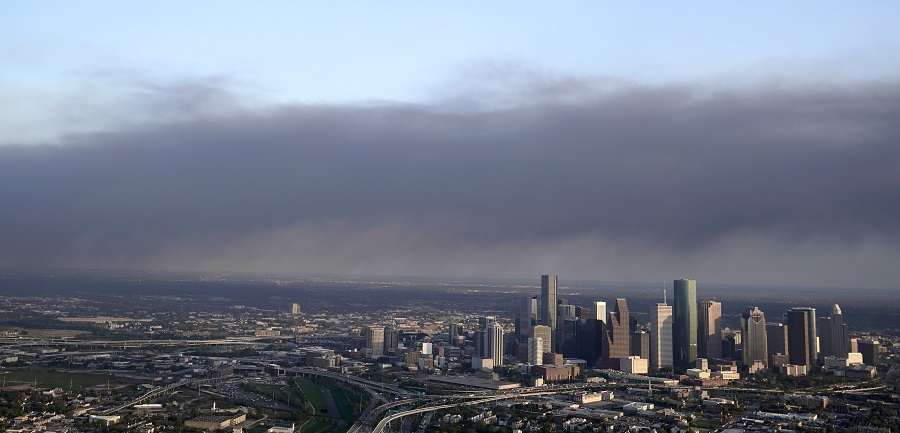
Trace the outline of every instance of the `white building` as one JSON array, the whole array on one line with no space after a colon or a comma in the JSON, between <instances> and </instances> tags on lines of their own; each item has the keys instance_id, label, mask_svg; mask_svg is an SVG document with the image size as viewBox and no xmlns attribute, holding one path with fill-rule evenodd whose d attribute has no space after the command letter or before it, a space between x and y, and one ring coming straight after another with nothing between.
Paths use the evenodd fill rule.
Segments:
<instances>
[{"instance_id":1,"label":"white building","mask_svg":"<svg viewBox=\"0 0 900 433\"><path fill-rule=\"evenodd\" d=\"M654 370L673 367L673 307L664 303L656 305L656 313L651 328L651 334L650 367Z\"/></svg>"},{"instance_id":2,"label":"white building","mask_svg":"<svg viewBox=\"0 0 900 433\"><path fill-rule=\"evenodd\" d=\"M544 351L543 346L543 338L539 337L532 337L528 339L528 363L532 365L543 365L543 355Z\"/></svg>"},{"instance_id":3,"label":"white building","mask_svg":"<svg viewBox=\"0 0 900 433\"><path fill-rule=\"evenodd\" d=\"M620 370L628 373L637 374L644 374L648 373L649 369L649 360L642 358L638 356L630 356L626 357L620 358Z\"/></svg>"}]
</instances>

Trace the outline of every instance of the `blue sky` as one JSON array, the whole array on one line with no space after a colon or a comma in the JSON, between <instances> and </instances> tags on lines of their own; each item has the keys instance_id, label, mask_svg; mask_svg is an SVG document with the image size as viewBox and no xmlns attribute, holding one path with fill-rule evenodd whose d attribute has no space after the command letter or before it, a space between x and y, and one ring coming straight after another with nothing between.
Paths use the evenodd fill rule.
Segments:
<instances>
[{"instance_id":1,"label":"blue sky","mask_svg":"<svg viewBox=\"0 0 900 433\"><path fill-rule=\"evenodd\" d=\"M4 87L15 86L26 95L65 91L76 84L80 75L109 68L156 78L188 76L228 76L254 96L279 101L423 100L475 62L511 62L560 74L607 76L648 81L705 79L722 76L745 79L799 69L807 73L840 73L848 78L892 74L900 64L895 53L900 51L896 22L900 9L896 2L797 2L640 4L619 2L569 2L551 7L537 2L344 2L240 2L218 1L172 2L57 2L11 1L0 4L0 50L7 62L0 75Z\"/></svg>"},{"instance_id":2,"label":"blue sky","mask_svg":"<svg viewBox=\"0 0 900 433\"><path fill-rule=\"evenodd\" d=\"M900 2L684 2L661 4L627 2L232 2L228 1L146 2L54 2L0 1L0 203L18 204L0 215L0 266L20 266L349 273L530 278L547 272L580 279L655 281L684 276L735 283L898 287L900 247L900 131L897 127L900 72Z\"/></svg>"}]
</instances>

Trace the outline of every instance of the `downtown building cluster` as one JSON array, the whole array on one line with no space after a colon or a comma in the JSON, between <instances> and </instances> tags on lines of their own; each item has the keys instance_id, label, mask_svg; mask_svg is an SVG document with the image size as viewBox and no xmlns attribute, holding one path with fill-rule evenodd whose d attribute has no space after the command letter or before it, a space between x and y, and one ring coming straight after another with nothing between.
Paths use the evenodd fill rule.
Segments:
<instances>
[{"instance_id":1,"label":"downtown building cluster","mask_svg":"<svg viewBox=\"0 0 900 433\"><path fill-rule=\"evenodd\" d=\"M618 297L609 309L605 301L593 301L591 305L575 306L558 297L557 275L542 275L540 295L528 296L515 316L515 340L527 355L519 358L533 365L540 365L547 355L557 354L588 367L623 370L634 373L669 370L704 376L703 371L713 367L719 369L711 375L724 379L736 378L736 372L754 373L766 371L794 375L806 374L817 366L838 375L848 375L862 378L874 376L874 366L878 364L878 341L850 339L840 306L833 305L830 317L817 317L815 308L797 307L788 310L780 323L766 320L766 314L758 307L750 307L741 314L739 331L723 327L721 301L698 300L696 280L689 279L673 280L674 298L671 306L665 301L654 306L649 323L640 323L630 315L627 299Z\"/></svg>"},{"instance_id":2,"label":"downtown building cluster","mask_svg":"<svg viewBox=\"0 0 900 433\"><path fill-rule=\"evenodd\" d=\"M392 324L367 326L363 330L364 344L362 356L369 359L391 358L408 367L430 370L468 361L474 370L493 371L495 367L524 367L523 371L552 381L576 377L583 368L619 370L629 373L672 372L689 375L710 384L740 378L741 373L771 372L792 375L804 375L817 368L832 374L864 379L874 377L880 348L877 341L850 339L840 306L834 304L829 317L817 317L815 308L796 307L784 312L780 322L773 321L758 307L748 307L740 316L739 330L723 326L723 304L718 301L698 298L696 279L674 279L672 303L667 302L667 295L649 311L649 321L640 322L635 318L648 315L631 313L626 297L609 302L597 300L587 305L574 305L559 296L557 275L541 275L540 294L528 295L516 305L512 324L496 316L481 316L467 324L449 322L444 333L417 340Z\"/></svg>"}]
</instances>

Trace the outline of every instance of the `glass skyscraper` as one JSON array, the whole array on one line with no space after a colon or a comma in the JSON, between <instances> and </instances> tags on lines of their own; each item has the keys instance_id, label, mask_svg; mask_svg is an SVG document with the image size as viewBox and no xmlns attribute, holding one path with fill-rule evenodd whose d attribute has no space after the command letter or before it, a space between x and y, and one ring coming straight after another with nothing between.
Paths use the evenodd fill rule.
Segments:
<instances>
[{"instance_id":1,"label":"glass skyscraper","mask_svg":"<svg viewBox=\"0 0 900 433\"><path fill-rule=\"evenodd\" d=\"M673 316L674 320L673 335L673 360L676 367L683 368L689 368L698 355L698 318L696 288L696 280L686 279L674 280L674 295Z\"/></svg>"},{"instance_id":2,"label":"glass skyscraper","mask_svg":"<svg viewBox=\"0 0 900 433\"><path fill-rule=\"evenodd\" d=\"M540 316L541 324L549 327L554 334L557 329L557 276L552 274L541 275L541 295Z\"/></svg>"}]
</instances>

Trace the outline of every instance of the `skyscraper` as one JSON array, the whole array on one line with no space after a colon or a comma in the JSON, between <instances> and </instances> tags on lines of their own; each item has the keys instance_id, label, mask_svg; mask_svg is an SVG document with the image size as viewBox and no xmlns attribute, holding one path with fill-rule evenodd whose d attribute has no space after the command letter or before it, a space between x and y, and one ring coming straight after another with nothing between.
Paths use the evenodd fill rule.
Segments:
<instances>
[{"instance_id":1,"label":"skyscraper","mask_svg":"<svg viewBox=\"0 0 900 433\"><path fill-rule=\"evenodd\" d=\"M776 355L789 355L788 340L789 342L788 327L780 323L766 323L767 345L767 356L770 363L769 365L773 368L777 366L773 362L773 357Z\"/></svg>"},{"instance_id":2,"label":"skyscraper","mask_svg":"<svg viewBox=\"0 0 900 433\"><path fill-rule=\"evenodd\" d=\"M477 355L484 357L489 357L490 348L487 334L488 332L488 327L495 322L495 316L483 316L478 319L478 325L474 335L474 343Z\"/></svg>"},{"instance_id":3,"label":"skyscraper","mask_svg":"<svg viewBox=\"0 0 900 433\"><path fill-rule=\"evenodd\" d=\"M556 327L557 319L556 315L557 311L557 276L552 274L541 275L541 324L550 327L552 332L556 333L557 325Z\"/></svg>"},{"instance_id":4,"label":"skyscraper","mask_svg":"<svg viewBox=\"0 0 900 433\"><path fill-rule=\"evenodd\" d=\"M529 296L522 300L524 301L521 309L520 309L516 323L516 329L518 336L522 339L519 341L525 341L524 339L530 336L531 329L537 323L538 315L538 296Z\"/></svg>"},{"instance_id":5,"label":"skyscraper","mask_svg":"<svg viewBox=\"0 0 900 433\"><path fill-rule=\"evenodd\" d=\"M656 370L673 367L673 352L672 348L673 336L673 315L672 306L668 305L664 303L656 304L656 313L652 324L651 331L650 368Z\"/></svg>"},{"instance_id":6,"label":"skyscraper","mask_svg":"<svg viewBox=\"0 0 900 433\"><path fill-rule=\"evenodd\" d=\"M846 358L849 351L849 337L847 333L847 328L843 321L843 317L842 312L838 304L834 304L832 308L832 317L818 317L818 328L820 348L819 353L819 362L823 363L825 356L834 356L840 358Z\"/></svg>"},{"instance_id":7,"label":"skyscraper","mask_svg":"<svg viewBox=\"0 0 900 433\"><path fill-rule=\"evenodd\" d=\"M557 337L558 342L557 345L560 353L561 353L566 357L578 357L577 334L577 329L580 321L574 317L559 317Z\"/></svg>"},{"instance_id":8,"label":"skyscraper","mask_svg":"<svg viewBox=\"0 0 900 433\"><path fill-rule=\"evenodd\" d=\"M528 339L528 360L529 364L536 365L541 365L543 364L542 360L544 351L543 346L543 339L540 337L532 337Z\"/></svg>"},{"instance_id":9,"label":"skyscraper","mask_svg":"<svg viewBox=\"0 0 900 433\"><path fill-rule=\"evenodd\" d=\"M877 340L861 339L857 341L859 353L862 354L864 364L877 367L880 361L880 342Z\"/></svg>"},{"instance_id":10,"label":"skyscraper","mask_svg":"<svg viewBox=\"0 0 900 433\"><path fill-rule=\"evenodd\" d=\"M742 338L743 343L742 356L745 368L750 368L752 373L752 367L755 362L762 362L764 366L768 366L768 360L766 325L764 313L757 307L752 308L741 316Z\"/></svg>"},{"instance_id":11,"label":"skyscraper","mask_svg":"<svg viewBox=\"0 0 900 433\"><path fill-rule=\"evenodd\" d=\"M553 351L552 347L552 332L549 326L541 325L537 325L533 327L532 333L535 338L542 338L542 348L545 353Z\"/></svg>"},{"instance_id":12,"label":"skyscraper","mask_svg":"<svg viewBox=\"0 0 900 433\"><path fill-rule=\"evenodd\" d=\"M366 335L366 347L371 351L370 354L371 358L380 358L384 353L384 327L378 326L371 326L366 328L365 327Z\"/></svg>"},{"instance_id":13,"label":"skyscraper","mask_svg":"<svg viewBox=\"0 0 900 433\"><path fill-rule=\"evenodd\" d=\"M595 319L601 321L606 322L607 318L607 306L605 301L594 301L595 315Z\"/></svg>"},{"instance_id":14,"label":"skyscraper","mask_svg":"<svg viewBox=\"0 0 900 433\"><path fill-rule=\"evenodd\" d=\"M697 357L698 321L696 293L696 281L689 279L674 280L674 305L673 352L675 366L681 368L689 368Z\"/></svg>"},{"instance_id":15,"label":"skyscraper","mask_svg":"<svg viewBox=\"0 0 900 433\"><path fill-rule=\"evenodd\" d=\"M721 334L722 328L722 306L720 302L706 300L700 302L698 330L698 356L702 358L711 359L722 357L722 338Z\"/></svg>"},{"instance_id":16,"label":"skyscraper","mask_svg":"<svg viewBox=\"0 0 900 433\"><path fill-rule=\"evenodd\" d=\"M649 366L650 350L650 333L643 329L639 329L634 331L631 335L630 356L637 356L648 361Z\"/></svg>"},{"instance_id":17,"label":"skyscraper","mask_svg":"<svg viewBox=\"0 0 900 433\"><path fill-rule=\"evenodd\" d=\"M631 325L629 312L626 299L617 297L614 311L608 313L607 331L602 349L601 361L603 365L600 367L617 369L619 365L619 358L627 357L630 353L630 343Z\"/></svg>"},{"instance_id":18,"label":"skyscraper","mask_svg":"<svg viewBox=\"0 0 900 433\"><path fill-rule=\"evenodd\" d=\"M810 368L816 364L816 355L817 351L816 338L816 309L807 307L795 307L788 311L786 315L786 320L788 328L788 346L790 363L796 365L804 365Z\"/></svg>"},{"instance_id":19,"label":"skyscraper","mask_svg":"<svg viewBox=\"0 0 900 433\"><path fill-rule=\"evenodd\" d=\"M493 359L493 366L499 366L503 364L504 331L501 325L496 322L492 322L487 325L485 332L486 350L485 357Z\"/></svg>"},{"instance_id":20,"label":"skyscraper","mask_svg":"<svg viewBox=\"0 0 900 433\"><path fill-rule=\"evenodd\" d=\"M596 366L597 361L600 356L606 329L605 321L592 318L586 319L583 318L578 320L576 335L576 342L577 348L576 357L586 360L588 366Z\"/></svg>"},{"instance_id":21,"label":"skyscraper","mask_svg":"<svg viewBox=\"0 0 900 433\"><path fill-rule=\"evenodd\" d=\"M399 330L393 326L386 326L384 329L384 345L383 354L393 354L397 348L399 344Z\"/></svg>"}]
</instances>

